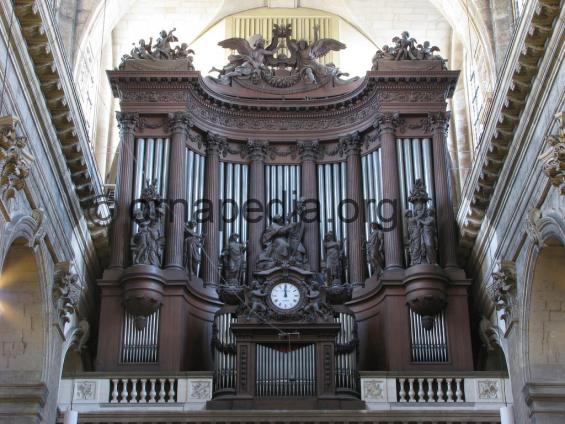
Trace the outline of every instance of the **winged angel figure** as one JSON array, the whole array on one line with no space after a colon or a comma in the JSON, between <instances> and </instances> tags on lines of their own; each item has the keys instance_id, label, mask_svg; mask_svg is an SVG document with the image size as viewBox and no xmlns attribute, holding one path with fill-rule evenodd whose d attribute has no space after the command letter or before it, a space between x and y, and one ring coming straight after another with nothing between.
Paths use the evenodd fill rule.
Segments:
<instances>
[{"instance_id":1,"label":"winged angel figure","mask_svg":"<svg viewBox=\"0 0 565 424\"><path fill-rule=\"evenodd\" d=\"M346 48L346 45L334 39L327 38L319 39L319 26L314 26L314 41L310 45L305 39L295 40L290 38L290 30L286 34L286 40L288 48L291 53L291 59L296 60L296 67L300 73L304 76L307 82L312 84L319 83L322 78L328 76L333 76L337 78L341 76L348 76L348 74L340 72L338 68L333 64L323 64L316 61L331 51L338 51Z\"/></svg>"},{"instance_id":2,"label":"winged angel figure","mask_svg":"<svg viewBox=\"0 0 565 424\"><path fill-rule=\"evenodd\" d=\"M220 70L214 67L210 72L219 72L219 82L228 83L232 78L237 77L256 79L260 79L262 71L268 71L266 58L273 56L276 50L278 44L277 27L273 31L273 38L269 46L265 47L266 42L262 35L256 34L252 36L248 40L241 38L229 38L218 43L219 46L228 49L237 50L238 54L228 56L229 63Z\"/></svg>"}]
</instances>

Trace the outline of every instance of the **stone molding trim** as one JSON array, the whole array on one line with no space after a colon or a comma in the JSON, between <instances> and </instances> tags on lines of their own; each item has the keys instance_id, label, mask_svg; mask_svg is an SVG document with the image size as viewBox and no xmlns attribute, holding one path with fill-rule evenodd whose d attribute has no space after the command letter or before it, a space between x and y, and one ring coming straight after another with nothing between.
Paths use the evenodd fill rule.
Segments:
<instances>
[{"instance_id":1,"label":"stone molding trim","mask_svg":"<svg viewBox=\"0 0 565 424\"><path fill-rule=\"evenodd\" d=\"M565 420L565 384L561 383L546 383L528 382L523 387L522 392L526 403L528 407L529 417L540 418L544 417L551 421L546 422L564 422L560 420Z\"/></svg>"},{"instance_id":2,"label":"stone molding trim","mask_svg":"<svg viewBox=\"0 0 565 424\"><path fill-rule=\"evenodd\" d=\"M560 112L554 116L557 118L559 131L557 135L550 135L546 137L546 142L549 146L548 150L538 157L541 162L543 170L553 186L559 188L562 195L565 195L565 112Z\"/></svg>"},{"instance_id":3,"label":"stone molding trim","mask_svg":"<svg viewBox=\"0 0 565 424\"><path fill-rule=\"evenodd\" d=\"M503 71L511 80L509 85L501 84L496 92L491 113L494 118L488 123L482 138L475 166L461 197L468 200L461 207L458 218L461 229L460 248L459 255L463 262L467 260L482 226L492 196L504 165L509 150L514 141L514 135L520 121L520 116L526 105L527 99L539 70L540 63L546 52L546 42L553 35L554 22L561 14L560 0L539 0L533 9L530 21L526 22L526 14L521 25L526 37L516 36Z\"/></svg>"}]
</instances>

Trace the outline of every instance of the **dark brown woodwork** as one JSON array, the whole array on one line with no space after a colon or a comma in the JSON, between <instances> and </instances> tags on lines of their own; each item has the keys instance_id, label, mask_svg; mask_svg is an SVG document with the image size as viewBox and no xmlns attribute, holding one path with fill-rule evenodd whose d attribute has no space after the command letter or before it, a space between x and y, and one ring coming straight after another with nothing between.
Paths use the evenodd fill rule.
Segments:
<instances>
[{"instance_id":1,"label":"dark brown woodwork","mask_svg":"<svg viewBox=\"0 0 565 424\"><path fill-rule=\"evenodd\" d=\"M440 263L446 268L457 268L457 259L456 252L457 241L455 231L455 219L451 200L448 180L449 178L447 147L447 131L449 123L449 112L433 113L429 114L429 124L432 128L433 140L433 153L434 161L436 204L437 211L438 233L438 242L440 255Z\"/></svg>"},{"instance_id":2,"label":"dark brown woodwork","mask_svg":"<svg viewBox=\"0 0 565 424\"><path fill-rule=\"evenodd\" d=\"M382 153L383 197L388 200L394 203L394 205L384 204L382 212L383 216L387 218L395 218L392 225L387 226L384 236L385 269L397 270L403 267L402 225L399 174L397 163L397 156L395 130L399 120L398 116L392 113L381 113L377 115L376 124L377 130L380 137Z\"/></svg>"},{"instance_id":3,"label":"dark brown woodwork","mask_svg":"<svg viewBox=\"0 0 565 424\"><path fill-rule=\"evenodd\" d=\"M248 236L249 240L248 251L248 275L253 275L257 259L262 249L261 237L265 227L265 167L264 163L269 143L263 140L249 140L247 144L247 149L249 160L249 182L248 193L249 197L252 201L249 203L248 220ZM258 212L249 212L256 209L263 209Z\"/></svg>"},{"instance_id":4,"label":"dark brown woodwork","mask_svg":"<svg viewBox=\"0 0 565 424\"><path fill-rule=\"evenodd\" d=\"M313 141L309 142L298 142L298 149L301 161L301 193L303 198L308 202L306 206L308 209L315 208L313 202L318 202L318 191L316 165L316 160L319 155L320 146L318 141ZM304 245L308 254L309 261L311 269L315 271L320 269L320 254L319 247L320 235L319 224L317 220L312 222L305 223ZM308 219L312 221L312 216L307 216Z\"/></svg>"},{"instance_id":5,"label":"dark brown woodwork","mask_svg":"<svg viewBox=\"0 0 565 424\"><path fill-rule=\"evenodd\" d=\"M347 223L347 239L349 270L349 281L357 283L364 281L364 270L365 268L363 250L363 243L365 239L364 222L364 212L363 183L361 175L361 139L356 132L340 139L340 143L345 153L347 165L347 178L346 189L347 197L350 202L342 210L345 218L352 221Z\"/></svg>"},{"instance_id":6,"label":"dark brown woodwork","mask_svg":"<svg viewBox=\"0 0 565 424\"><path fill-rule=\"evenodd\" d=\"M204 200L209 201L212 206L211 211L210 218L205 224L205 235L203 248L202 267L202 278L205 283L217 283L220 281L218 268L219 246L219 238L220 214L219 207L220 153L225 143L225 138L212 134L208 134L205 141L206 145L204 188Z\"/></svg>"},{"instance_id":7,"label":"dark brown woodwork","mask_svg":"<svg viewBox=\"0 0 565 424\"><path fill-rule=\"evenodd\" d=\"M180 200L184 199L186 195L186 186L187 182L185 177L186 163L185 146L189 128L189 118L187 113L183 112L170 113L168 124L171 132L170 147L170 159L168 185L168 198L174 203L173 209L168 212L172 215L167 224L166 248L165 255L167 268L172 268L183 269L183 231L185 223L185 210Z\"/></svg>"},{"instance_id":8,"label":"dark brown woodwork","mask_svg":"<svg viewBox=\"0 0 565 424\"><path fill-rule=\"evenodd\" d=\"M133 196L134 141L136 128L139 123L139 115L135 113L117 112L116 116L120 130L120 138L118 176L115 195L117 200L116 209L116 217L113 223L111 245L112 254L110 267L120 269L126 267L129 263L129 244L131 229L130 208Z\"/></svg>"}]
</instances>

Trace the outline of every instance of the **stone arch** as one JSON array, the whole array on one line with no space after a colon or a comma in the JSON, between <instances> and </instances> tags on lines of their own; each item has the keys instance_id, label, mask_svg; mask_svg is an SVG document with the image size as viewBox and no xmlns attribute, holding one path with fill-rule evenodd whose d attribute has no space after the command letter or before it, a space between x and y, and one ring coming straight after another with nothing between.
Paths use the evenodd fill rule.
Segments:
<instances>
[{"instance_id":1,"label":"stone arch","mask_svg":"<svg viewBox=\"0 0 565 424\"><path fill-rule=\"evenodd\" d=\"M52 275L49 257L44 240L44 212L36 208L30 215L16 215L3 227L0 248L0 389L0 422L4 422L1 417L9 417L8 422L50 422L55 420L57 391L46 389L50 387L57 387L59 375L60 347L56 342L61 340L53 325L53 311L50 292Z\"/></svg>"},{"instance_id":2,"label":"stone arch","mask_svg":"<svg viewBox=\"0 0 565 424\"><path fill-rule=\"evenodd\" d=\"M525 267L525 281L523 299L521 307L522 329L522 357L526 366L524 372L524 381L544 380L548 381L555 380L563 381L565 377L565 322L565 267L565 223L557 212L549 211L534 223L531 230L535 233L533 238L530 242Z\"/></svg>"}]
</instances>

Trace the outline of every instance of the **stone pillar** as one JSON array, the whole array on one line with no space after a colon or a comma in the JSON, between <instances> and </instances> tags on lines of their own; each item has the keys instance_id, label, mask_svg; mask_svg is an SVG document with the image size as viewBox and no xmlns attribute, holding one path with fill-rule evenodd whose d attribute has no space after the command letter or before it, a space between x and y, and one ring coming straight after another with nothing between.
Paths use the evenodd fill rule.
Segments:
<instances>
[{"instance_id":1,"label":"stone pillar","mask_svg":"<svg viewBox=\"0 0 565 424\"><path fill-rule=\"evenodd\" d=\"M311 141L307 142L299 142L298 146L301 162L301 188L302 198L308 201L306 207L309 211L315 207L312 201L318 202L318 194L316 164L316 159L319 153L319 145L318 141ZM304 245L309 259L310 266L312 271L318 271L320 268L320 241L319 220L311 222L305 223ZM307 214L306 219L313 220L312 214Z\"/></svg>"},{"instance_id":2,"label":"stone pillar","mask_svg":"<svg viewBox=\"0 0 565 424\"><path fill-rule=\"evenodd\" d=\"M362 175L360 151L361 153L361 141L358 133L354 133L339 139L340 149L346 154L347 166L347 176L346 191L349 202L341 208L342 217L353 221L347 223L347 239L349 271L349 281L355 283L364 281L364 276L365 262L363 252L363 244L365 240L364 221L364 204Z\"/></svg>"},{"instance_id":3,"label":"stone pillar","mask_svg":"<svg viewBox=\"0 0 565 424\"><path fill-rule=\"evenodd\" d=\"M265 225L266 202L265 199L265 167L264 162L268 146L268 141L253 140L249 140L247 146L247 151L249 159L248 198L248 211L244 211L245 217L248 221L248 242L247 261L248 275L252 276L255 269L257 259L262 249L262 244L261 240Z\"/></svg>"},{"instance_id":4,"label":"stone pillar","mask_svg":"<svg viewBox=\"0 0 565 424\"><path fill-rule=\"evenodd\" d=\"M171 133L170 148L169 174L168 179L168 197L171 207L169 219L167 223L166 244L166 268L172 268L183 269L183 246L185 214L185 207L181 200L185 198L186 192L186 180L185 176L186 168L186 156L185 152L189 126L190 125L188 115L186 112L169 113L169 128Z\"/></svg>"},{"instance_id":5,"label":"stone pillar","mask_svg":"<svg viewBox=\"0 0 565 424\"><path fill-rule=\"evenodd\" d=\"M447 111L446 112L430 113L428 116L428 121L432 131L435 195L436 210L438 237L439 261L442 266L446 268L457 268L457 262L456 253L457 243L455 229L455 219L449 191L446 143L446 137L450 115Z\"/></svg>"},{"instance_id":6,"label":"stone pillar","mask_svg":"<svg viewBox=\"0 0 565 424\"><path fill-rule=\"evenodd\" d=\"M208 206L212 207L207 221L204 226L205 235L204 239L202 261L203 269L202 278L205 283L219 283L219 277L218 263L219 255L219 243L220 207L219 203L220 171L220 155L226 147L227 143L225 138L217 135L208 133L206 137L206 152L205 165L204 188L204 200L208 202Z\"/></svg>"},{"instance_id":7,"label":"stone pillar","mask_svg":"<svg viewBox=\"0 0 565 424\"><path fill-rule=\"evenodd\" d=\"M399 119L397 114L389 113L379 113L377 117L376 125L379 132L381 144L381 155L383 190L383 198L392 202L392 204L387 203L382 206L382 216L386 218L395 216L395 220L389 225L384 224L384 237L385 269L401 269L403 265L402 227L401 206L399 174L397 160L395 128L398 123Z\"/></svg>"},{"instance_id":8,"label":"stone pillar","mask_svg":"<svg viewBox=\"0 0 565 424\"><path fill-rule=\"evenodd\" d=\"M120 138L118 174L116 189L116 215L112 227L111 250L111 261L110 268L122 269L128 266L129 262L129 253L131 234L131 221L130 210L132 202L133 190L134 154L134 148L135 132L139 123L139 115L136 113L116 112L116 116L120 132Z\"/></svg>"}]
</instances>

